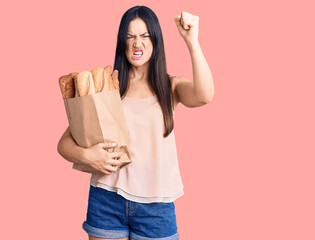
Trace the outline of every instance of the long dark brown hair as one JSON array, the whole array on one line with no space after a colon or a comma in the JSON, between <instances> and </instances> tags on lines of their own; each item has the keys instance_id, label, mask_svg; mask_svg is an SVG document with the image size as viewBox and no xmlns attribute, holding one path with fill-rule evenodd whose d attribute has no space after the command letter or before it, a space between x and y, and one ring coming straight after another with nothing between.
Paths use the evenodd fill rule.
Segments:
<instances>
[{"instance_id":1,"label":"long dark brown hair","mask_svg":"<svg viewBox=\"0 0 315 240\"><path fill-rule=\"evenodd\" d=\"M149 8L145 6L135 6L125 12L121 20L118 33L115 57L114 69L117 69L119 73L119 79L120 95L122 99L125 95L129 85L129 72L130 64L126 57L125 53L128 28L129 28L129 23L134 19L139 17L146 23L153 45L153 50L149 65L149 75L148 73L149 86L156 95L163 113L164 123L164 132L163 137L167 137L172 131L174 127L173 115L174 103L174 96L171 87L170 76L167 72L163 38L161 28L156 14Z\"/></svg>"}]
</instances>

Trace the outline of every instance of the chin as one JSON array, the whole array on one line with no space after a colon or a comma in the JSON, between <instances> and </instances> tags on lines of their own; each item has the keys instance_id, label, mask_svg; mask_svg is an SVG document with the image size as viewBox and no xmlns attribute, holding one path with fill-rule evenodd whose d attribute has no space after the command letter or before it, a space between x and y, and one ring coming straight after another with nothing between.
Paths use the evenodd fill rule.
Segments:
<instances>
[{"instance_id":1,"label":"chin","mask_svg":"<svg viewBox=\"0 0 315 240\"><path fill-rule=\"evenodd\" d=\"M147 64L148 64L149 61L143 61L139 62L141 61L131 59L131 64L135 66L141 66Z\"/></svg>"}]
</instances>

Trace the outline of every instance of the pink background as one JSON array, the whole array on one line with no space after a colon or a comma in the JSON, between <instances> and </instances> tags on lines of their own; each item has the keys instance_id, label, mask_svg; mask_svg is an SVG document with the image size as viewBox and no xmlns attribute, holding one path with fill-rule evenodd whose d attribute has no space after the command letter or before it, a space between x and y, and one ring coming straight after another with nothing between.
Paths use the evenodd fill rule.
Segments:
<instances>
[{"instance_id":1,"label":"pink background","mask_svg":"<svg viewBox=\"0 0 315 240\"><path fill-rule=\"evenodd\" d=\"M314 93L315 87L314 60L314 6L311 1L207 1L195 0L191 1L62 1L23 1L6 3L1 6L1 120L1 239L87 239L87 235L81 227L86 215L90 175L71 169L72 164L63 159L57 152L57 143L68 124L58 82L59 76L76 71L90 70L95 67L113 65L117 34L121 17L126 10L135 5L146 5L156 13L161 25L164 39L168 71L172 75L181 75L193 80L191 61L188 50L175 25L174 17L183 10L200 17L199 41L213 75L215 87L215 96L213 102L200 108L188 108L179 104L175 118L175 129L181 174L184 184L184 195L175 201L180 240L204 239L227 240L315 239L314 149L315 135Z\"/></svg>"}]
</instances>

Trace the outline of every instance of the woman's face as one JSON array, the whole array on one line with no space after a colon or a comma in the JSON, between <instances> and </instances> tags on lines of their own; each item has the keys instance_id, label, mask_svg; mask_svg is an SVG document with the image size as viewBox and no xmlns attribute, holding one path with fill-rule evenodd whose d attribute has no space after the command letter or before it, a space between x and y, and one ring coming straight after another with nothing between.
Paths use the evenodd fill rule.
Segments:
<instances>
[{"instance_id":1,"label":"woman's face","mask_svg":"<svg viewBox=\"0 0 315 240\"><path fill-rule=\"evenodd\" d=\"M125 51L126 55L127 58L130 63L135 66L140 66L148 62L149 62L151 56L153 51L153 44L147 27L145 22L140 18L136 18L130 22L127 35L127 39L126 41L127 47Z\"/></svg>"}]
</instances>

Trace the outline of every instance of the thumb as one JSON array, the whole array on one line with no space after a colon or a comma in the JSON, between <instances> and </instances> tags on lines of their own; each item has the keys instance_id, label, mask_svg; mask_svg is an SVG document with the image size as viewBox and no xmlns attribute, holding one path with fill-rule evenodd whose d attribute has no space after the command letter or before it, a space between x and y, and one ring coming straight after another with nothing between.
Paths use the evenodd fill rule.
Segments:
<instances>
[{"instance_id":1,"label":"thumb","mask_svg":"<svg viewBox=\"0 0 315 240\"><path fill-rule=\"evenodd\" d=\"M175 22L178 27L180 25L180 21L181 15L178 15L174 17Z\"/></svg>"}]
</instances>

